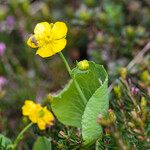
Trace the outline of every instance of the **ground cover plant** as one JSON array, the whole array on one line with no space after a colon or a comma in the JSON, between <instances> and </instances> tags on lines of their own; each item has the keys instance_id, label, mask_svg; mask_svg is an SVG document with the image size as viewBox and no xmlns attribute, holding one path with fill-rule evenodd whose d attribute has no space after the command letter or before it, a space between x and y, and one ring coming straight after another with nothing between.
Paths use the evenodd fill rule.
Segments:
<instances>
[{"instance_id":1,"label":"ground cover plant","mask_svg":"<svg viewBox=\"0 0 150 150\"><path fill-rule=\"evenodd\" d=\"M84 0L80 1L69 0L16 0L9 1L0 1L0 149L5 150L31 150L58 150L106 150L146 150L150 149L150 126L149 122L150 118L149 112L150 96L150 6L149 0L125 0Z\"/></svg>"}]
</instances>

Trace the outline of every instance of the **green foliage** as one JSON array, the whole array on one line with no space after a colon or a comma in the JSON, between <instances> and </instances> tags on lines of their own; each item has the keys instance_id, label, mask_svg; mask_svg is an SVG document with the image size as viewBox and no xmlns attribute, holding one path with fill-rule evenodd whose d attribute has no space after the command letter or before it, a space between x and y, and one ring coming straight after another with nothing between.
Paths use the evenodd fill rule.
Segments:
<instances>
[{"instance_id":1,"label":"green foliage","mask_svg":"<svg viewBox=\"0 0 150 150\"><path fill-rule=\"evenodd\" d=\"M107 78L103 83L100 88L98 88L89 100L86 106L84 113L82 117L82 131L83 139L85 140L85 144L88 144L92 142L95 142L99 137L102 132L102 129L98 123L97 123L96 119L99 113L100 114L105 115L107 112L109 105L107 89Z\"/></svg>"},{"instance_id":2,"label":"green foliage","mask_svg":"<svg viewBox=\"0 0 150 150\"><path fill-rule=\"evenodd\" d=\"M6 150L10 150L10 144L12 143L10 139L1 134L0 135L0 150L2 149L3 150L3 149Z\"/></svg>"},{"instance_id":3,"label":"green foliage","mask_svg":"<svg viewBox=\"0 0 150 150\"><path fill-rule=\"evenodd\" d=\"M47 138L44 136L40 136L42 137L38 137L38 138L34 144L33 149L31 150L51 150L52 149L51 145L51 141Z\"/></svg>"},{"instance_id":4,"label":"green foliage","mask_svg":"<svg viewBox=\"0 0 150 150\"><path fill-rule=\"evenodd\" d=\"M67 86L56 96L53 99L51 103L52 109L59 121L65 124L77 127L80 127L82 130L83 140L85 140L85 144L90 144L96 141L102 131L101 127L100 126L96 121L98 114L100 113L105 114L108 108L108 98L107 87L108 77L106 72L103 66L98 65L93 62L89 62L89 70L87 71L80 71L77 67L73 69L72 74L74 78L78 83L87 101L85 105L84 101L81 98L75 86L75 84L73 80L71 80ZM92 82L89 81L92 79Z\"/></svg>"},{"instance_id":5,"label":"green foliage","mask_svg":"<svg viewBox=\"0 0 150 150\"><path fill-rule=\"evenodd\" d=\"M70 0L45 0L41 1L35 0L0 0L0 43L2 42L7 46L4 54L0 56L0 77L3 76L7 81L6 85L0 86L0 133L5 133L6 136L13 140L22 128L26 125L22 120L21 115L21 107L25 99L32 99L45 105L49 103L45 97L49 92L56 93L67 81L69 76L64 68L63 64L57 56L46 59L42 59L35 55L35 51L27 47L26 40L36 24L43 21L53 22L58 21L65 21L68 27L67 46L64 51L70 62L71 66L74 66L76 61L87 59L104 65L109 75L110 89L114 89L110 93L110 98L109 107L115 112L117 121L112 125L103 128L103 134L101 134L101 127L97 124L93 118L100 111L102 111L100 103L103 103L102 98L96 100L94 96L100 87L97 81L94 86L95 78L88 78L89 71L80 71L77 69L72 70L72 75L86 76L88 81L81 79L83 84L87 84L86 89L82 89L82 91L88 90L85 94L88 101L87 105L83 102L78 94L73 97L67 93L65 96L65 92L78 93L72 80L62 92L62 98L65 97L59 104L66 102L66 105L56 106L63 110L59 119L63 124L57 120L53 126L45 131L34 130L28 133L19 145L19 149L31 149L34 139L35 134L42 135L52 139L53 149L76 150L80 149L83 144L82 136L89 143L92 138L97 140L98 134L102 136L97 145L96 150L104 150L102 149L114 150L126 148L139 150L143 149L145 150L149 149L150 133L150 118L149 95L150 78L149 69L150 55L145 53L140 61L130 70L127 69L127 74L123 79L125 86L121 81L118 71L121 68L133 63L135 61L129 62L137 55L146 44L149 40L150 17L149 0L86 0L80 1ZM91 95L88 88L91 85L93 88ZM94 144L90 147L86 146L91 150L95 150ZM146 102L145 106L141 105L143 98ZM83 120L88 123L82 124ZM61 131L65 134L60 136ZM131 111L135 116L134 120ZM69 127L64 124L70 125ZM71 98L71 101L67 100Z\"/></svg>"}]
</instances>

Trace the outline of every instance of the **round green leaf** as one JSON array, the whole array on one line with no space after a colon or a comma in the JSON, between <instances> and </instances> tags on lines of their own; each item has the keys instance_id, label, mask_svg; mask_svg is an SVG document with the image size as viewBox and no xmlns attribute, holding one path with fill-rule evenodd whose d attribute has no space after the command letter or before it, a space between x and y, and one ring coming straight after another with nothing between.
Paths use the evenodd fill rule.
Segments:
<instances>
[{"instance_id":1,"label":"round green leaf","mask_svg":"<svg viewBox=\"0 0 150 150\"><path fill-rule=\"evenodd\" d=\"M97 139L99 134L101 134L102 130L100 126L96 121L97 116L99 113L103 113L107 111L108 107L108 95L107 91L108 85L107 87L108 78L107 74L103 66L97 64L93 62L89 62L89 67L88 71L82 71L77 68L77 67L72 70L72 74L79 85L80 88L82 92L86 99L86 104L84 101L81 97L76 88L75 84L73 80L70 81L67 85L58 95L54 96L54 98L51 103L52 109L58 120L64 124L82 128L83 139L83 141L84 139L86 144L91 143ZM92 136L93 140L89 139L88 136ZM97 131L99 132L94 132Z\"/></svg>"}]
</instances>

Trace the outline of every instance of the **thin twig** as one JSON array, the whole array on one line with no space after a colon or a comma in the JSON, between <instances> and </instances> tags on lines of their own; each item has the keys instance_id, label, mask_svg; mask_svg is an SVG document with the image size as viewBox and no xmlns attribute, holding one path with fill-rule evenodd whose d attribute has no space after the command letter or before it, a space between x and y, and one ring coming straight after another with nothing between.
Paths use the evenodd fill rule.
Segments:
<instances>
[{"instance_id":1,"label":"thin twig","mask_svg":"<svg viewBox=\"0 0 150 150\"><path fill-rule=\"evenodd\" d=\"M144 48L135 56L137 57L133 57L135 58L128 64L126 68L128 69L126 70L131 70L132 67L136 64L140 62L141 62L141 61L143 58L144 54L150 50L150 42L148 42Z\"/></svg>"},{"instance_id":2,"label":"thin twig","mask_svg":"<svg viewBox=\"0 0 150 150\"><path fill-rule=\"evenodd\" d=\"M141 62L141 61L143 58L144 54L148 52L150 49L150 42L148 42L144 48L133 58L135 59L131 59L133 60L128 64L126 68L128 69L126 70L131 70L134 65L140 62ZM111 92L114 86L117 79L109 86L108 90L109 94Z\"/></svg>"}]
</instances>

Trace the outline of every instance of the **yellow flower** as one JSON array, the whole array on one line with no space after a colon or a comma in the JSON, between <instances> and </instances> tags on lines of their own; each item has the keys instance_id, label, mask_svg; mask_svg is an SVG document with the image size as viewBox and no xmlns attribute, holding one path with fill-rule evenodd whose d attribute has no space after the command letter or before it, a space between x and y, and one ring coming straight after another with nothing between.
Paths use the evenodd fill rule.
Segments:
<instances>
[{"instance_id":1,"label":"yellow flower","mask_svg":"<svg viewBox=\"0 0 150 150\"><path fill-rule=\"evenodd\" d=\"M67 30L68 30L66 24L63 22L57 22L53 24L54 23L49 24L48 22L42 22L40 23L39 23L35 26L34 33L35 34L31 35L27 42L28 45L33 48L38 48L36 54L40 55L42 57L48 57L53 55L59 52L65 48L67 42L65 38L66 38Z\"/></svg>"},{"instance_id":2,"label":"yellow flower","mask_svg":"<svg viewBox=\"0 0 150 150\"><path fill-rule=\"evenodd\" d=\"M25 104L22 108L22 112L24 116L28 116L28 115L32 114L32 112L36 109L36 105L33 101L27 100L26 99Z\"/></svg>"},{"instance_id":3,"label":"yellow flower","mask_svg":"<svg viewBox=\"0 0 150 150\"><path fill-rule=\"evenodd\" d=\"M46 108L48 107L43 107L39 104L34 103L33 101L27 100L26 99L24 106L22 108L22 112L24 116L28 116L30 120L34 123L37 123L38 127L42 130L44 130L45 129L47 125L53 125L54 117L52 113Z\"/></svg>"}]
</instances>

